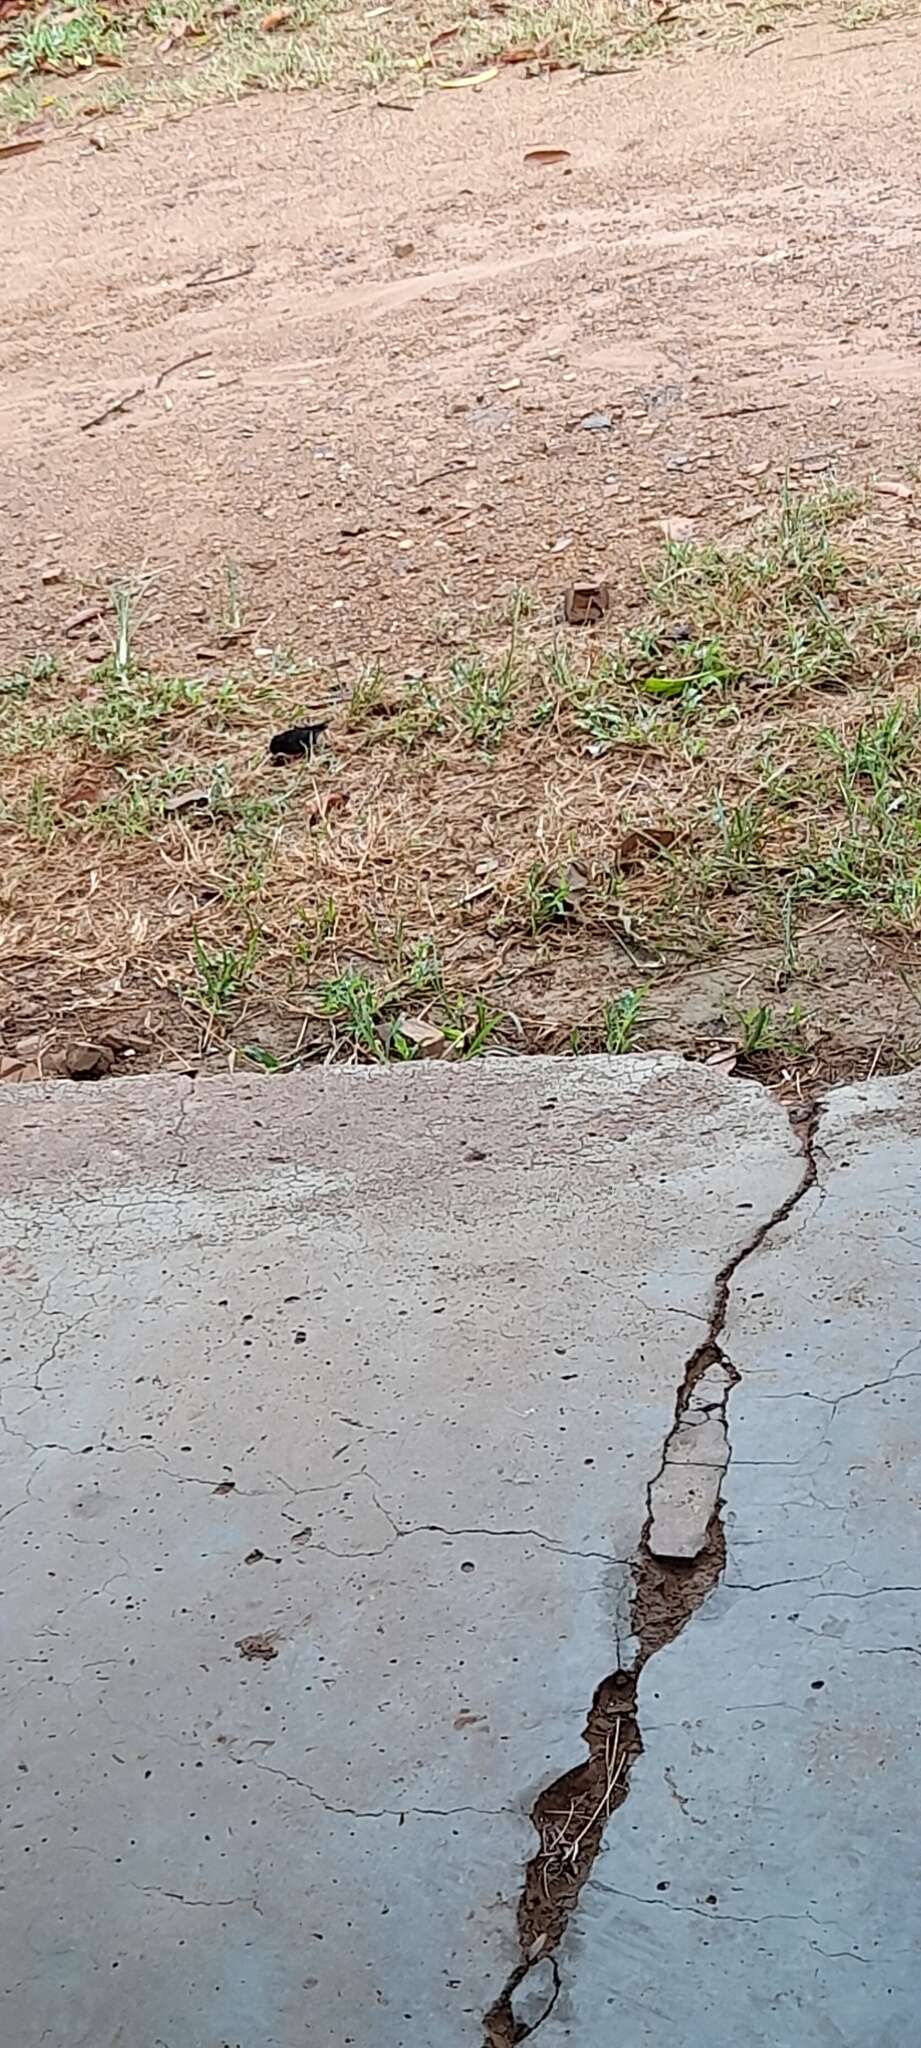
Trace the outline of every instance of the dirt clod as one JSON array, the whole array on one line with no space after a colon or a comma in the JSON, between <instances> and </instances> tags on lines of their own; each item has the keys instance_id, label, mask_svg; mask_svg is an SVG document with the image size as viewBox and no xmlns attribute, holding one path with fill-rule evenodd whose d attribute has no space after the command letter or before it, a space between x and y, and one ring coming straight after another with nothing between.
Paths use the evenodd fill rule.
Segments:
<instances>
[{"instance_id":1,"label":"dirt clod","mask_svg":"<svg viewBox=\"0 0 921 2048\"><path fill-rule=\"evenodd\" d=\"M270 739L269 752L277 760L304 758L311 758L317 749L320 738L327 728L328 721L319 721L293 727L276 734Z\"/></svg>"},{"instance_id":2,"label":"dirt clod","mask_svg":"<svg viewBox=\"0 0 921 2048\"><path fill-rule=\"evenodd\" d=\"M275 1658L278 1654L277 1642L275 1636L269 1633L256 1633L238 1640L236 1647L240 1650L240 1656L247 1660L267 1662Z\"/></svg>"},{"instance_id":3,"label":"dirt clod","mask_svg":"<svg viewBox=\"0 0 921 2048\"><path fill-rule=\"evenodd\" d=\"M611 593L608 583L583 581L569 586L564 596L564 614L567 623L574 626L592 625L598 623L609 609L611 601Z\"/></svg>"}]
</instances>

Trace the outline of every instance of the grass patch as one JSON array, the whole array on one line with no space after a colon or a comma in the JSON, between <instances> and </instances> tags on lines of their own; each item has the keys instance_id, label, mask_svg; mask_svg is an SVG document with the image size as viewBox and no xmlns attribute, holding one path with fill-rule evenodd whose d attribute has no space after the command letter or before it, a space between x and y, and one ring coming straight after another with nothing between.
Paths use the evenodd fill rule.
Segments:
<instances>
[{"instance_id":1,"label":"grass patch","mask_svg":"<svg viewBox=\"0 0 921 2048\"><path fill-rule=\"evenodd\" d=\"M750 46L784 19L815 12L810 0L784 0L783 7L734 7L731 0L689 0L682 7L664 11L655 0L552 0L494 10L473 0L457 9L422 3L382 8L353 0L289 0L274 8L258 0L151 0L130 18L96 0L53 0L36 14L15 17L0 34L0 67L7 82L0 94L0 127L10 128L40 115L64 118L86 111L106 111L120 103L188 106L269 89L335 86L376 93L398 81L402 97L480 77L484 91L507 65L529 74L570 67L592 74L657 57L701 41ZM100 66L119 69L118 80L94 81L89 94L73 88L73 80ZM842 0L837 17L846 23L854 12L849 0ZM55 80L71 81L70 89L46 90Z\"/></svg>"},{"instance_id":2,"label":"grass patch","mask_svg":"<svg viewBox=\"0 0 921 2048\"><path fill-rule=\"evenodd\" d=\"M315 1057L378 1061L571 1046L620 1053L663 1040L660 1006L675 980L747 945L772 962L772 981L723 1003L724 1028L747 1056L797 1062L816 1042L793 1014L800 990L777 997L809 969L811 932L846 918L849 929L899 942L910 965L921 921L921 665L913 584L879 562L861 500L833 491L783 498L745 545L667 546L623 604L622 621L582 636L518 601L495 639L405 678L366 666L348 683L323 679L294 656L263 674L164 675L137 655L133 595L114 594L111 654L86 676L70 676L43 650L0 686L0 753L4 769L4 960L39 962L50 1008L57 979L97 988L131 986L168 1043L244 1058L257 1067ZM279 771L266 754L270 732L304 715L304 694L333 708L321 752ZM228 617L240 607L232 579L225 594Z\"/></svg>"},{"instance_id":3,"label":"grass patch","mask_svg":"<svg viewBox=\"0 0 921 2048\"><path fill-rule=\"evenodd\" d=\"M628 988L616 998L607 1000L602 1008L602 1025L603 1047L606 1052L613 1055L623 1055L635 1050L639 1020L645 993L643 989Z\"/></svg>"},{"instance_id":4,"label":"grass patch","mask_svg":"<svg viewBox=\"0 0 921 2048\"><path fill-rule=\"evenodd\" d=\"M38 73L51 73L63 76L101 64L120 61L124 40L118 17L94 0L78 0L76 5L51 4L35 13L30 11L13 17L12 24L3 41L4 63L22 79L28 79Z\"/></svg>"}]
</instances>

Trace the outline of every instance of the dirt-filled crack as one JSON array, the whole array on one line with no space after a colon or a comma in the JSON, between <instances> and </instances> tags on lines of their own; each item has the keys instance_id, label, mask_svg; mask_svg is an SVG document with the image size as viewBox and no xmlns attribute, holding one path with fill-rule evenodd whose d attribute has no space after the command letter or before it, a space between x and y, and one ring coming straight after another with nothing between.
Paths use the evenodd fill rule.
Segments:
<instances>
[{"instance_id":1,"label":"dirt-filled crack","mask_svg":"<svg viewBox=\"0 0 921 2048\"><path fill-rule=\"evenodd\" d=\"M819 1109L815 1107L800 1128L804 1167L796 1188L725 1264L717 1277L706 1335L688 1360L678 1392L674 1416L658 1470L647 1488L647 1514L634 1562L630 1633L637 1647L631 1663L605 1677L594 1694L584 1732L588 1758L540 1792L531 1813L539 1845L528 1866L518 1909L519 1960L484 2021L484 2048L510 2048L533 2035L551 2013L561 1987L554 1954L599 1851L607 1822L628 1797L632 1769L644 1748L637 1707L638 1683L648 1662L679 1636L721 1578L727 1557L722 1515L722 1485L730 1455L727 1415L729 1399L741 1376L721 1348L732 1284L739 1269L791 1213L816 1181L814 1141ZM678 1512L678 1491L669 1484L676 1472L694 1474L684 1485L684 1510ZM538 1972L547 1985L547 1997L534 1997Z\"/></svg>"}]
</instances>

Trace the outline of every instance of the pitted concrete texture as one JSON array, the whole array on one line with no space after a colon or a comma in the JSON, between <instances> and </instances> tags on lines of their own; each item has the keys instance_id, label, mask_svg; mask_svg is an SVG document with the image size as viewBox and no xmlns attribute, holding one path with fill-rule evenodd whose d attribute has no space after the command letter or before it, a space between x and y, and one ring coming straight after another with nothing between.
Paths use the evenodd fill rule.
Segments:
<instances>
[{"instance_id":1,"label":"pitted concrete texture","mask_svg":"<svg viewBox=\"0 0 921 2048\"><path fill-rule=\"evenodd\" d=\"M467 1070L325 1071L253 1081L165 1080L0 1091L0 1258L6 1299L0 1485L5 1561L2 1740L5 1796L2 2038L20 2048L331 2048L479 2048L485 2013L517 1959L516 1913L537 1791L581 1760L584 1717L598 1681L625 1655L631 1568L687 1359L706 1334L717 1275L799 1185L802 1156L782 1110L758 1089L668 1059L488 1062ZM704 1714L708 1685L771 1701L795 1695L745 1668L772 1643L756 1594L733 1591L718 1608L745 1628L713 1670L699 1658L718 1609L680 1646ZM814 1403L805 1422L828 1445L871 1410ZM796 1636L810 1670L831 1671L815 1584L808 1595L821 1637ZM882 1752L851 1731L848 1754L868 1762L866 1828ZM906 1652L864 1665L890 1692L910 1669ZM653 1913L649 1949L661 1960L681 1920ZM792 1444L796 1408L770 1407L771 1443ZM803 1819L765 1785L779 1834ZM783 1528L806 1547L809 1500ZM722 1716L711 1771L721 1771L732 1720ZM815 1751L815 1784L836 1769L828 1743ZM757 1705L757 1716L787 1741L781 1709ZM782 1384L806 1385L798 1361L776 1364ZM850 1559L836 1506L830 1556ZM770 1501L747 1480L748 1511ZM667 1805L669 1840L684 1809Z\"/></svg>"},{"instance_id":2,"label":"pitted concrete texture","mask_svg":"<svg viewBox=\"0 0 921 2048\"><path fill-rule=\"evenodd\" d=\"M728 1552L724 1577L678 1639L647 1664L638 1689L643 1749L560 1951L561 1993L540 2035L541 2048L698 2048L898 2048L918 2038L921 1982L917 1929L921 1828L921 1300L921 1077L834 1092L824 1104L814 1143L817 1182L734 1277L721 1345L740 1375L728 1408L731 1458L723 1493Z\"/></svg>"}]
</instances>

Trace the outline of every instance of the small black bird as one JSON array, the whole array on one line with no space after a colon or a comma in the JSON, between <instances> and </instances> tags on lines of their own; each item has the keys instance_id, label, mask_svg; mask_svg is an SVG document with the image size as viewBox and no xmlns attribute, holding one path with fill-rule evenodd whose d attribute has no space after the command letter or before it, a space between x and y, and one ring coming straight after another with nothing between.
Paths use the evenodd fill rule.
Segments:
<instances>
[{"instance_id":1,"label":"small black bird","mask_svg":"<svg viewBox=\"0 0 921 2048\"><path fill-rule=\"evenodd\" d=\"M292 727L274 735L269 744L269 753L277 764L281 764L287 759L312 758L317 749L318 740L329 724L329 719Z\"/></svg>"}]
</instances>

